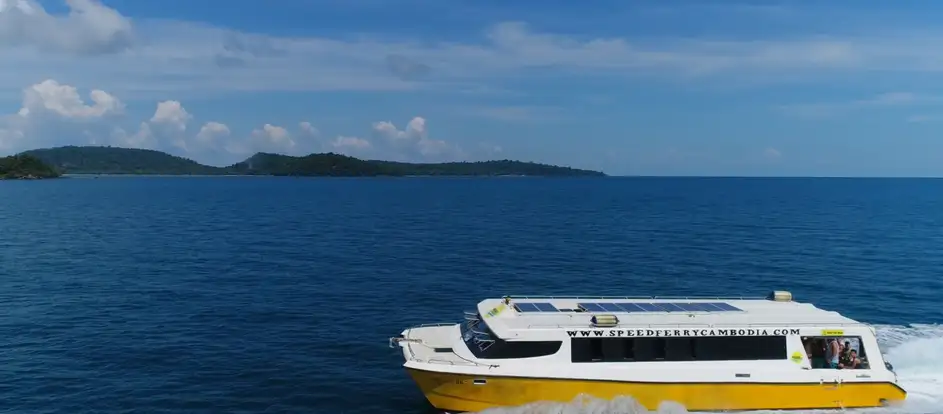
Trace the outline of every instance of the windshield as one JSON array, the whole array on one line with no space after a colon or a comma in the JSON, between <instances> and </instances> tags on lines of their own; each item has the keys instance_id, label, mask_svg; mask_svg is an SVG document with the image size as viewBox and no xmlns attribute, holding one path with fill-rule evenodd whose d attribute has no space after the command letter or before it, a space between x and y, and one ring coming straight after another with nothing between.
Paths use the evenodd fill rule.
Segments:
<instances>
[{"instance_id":1,"label":"windshield","mask_svg":"<svg viewBox=\"0 0 943 414\"><path fill-rule=\"evenodd\" d=\"M478 355L493 345L495 341L486 325L482 322L480 314L476 312L465 312L465 322L461 326L461 331L463 340L473 354Z\"/></svg>"}]
</instances>

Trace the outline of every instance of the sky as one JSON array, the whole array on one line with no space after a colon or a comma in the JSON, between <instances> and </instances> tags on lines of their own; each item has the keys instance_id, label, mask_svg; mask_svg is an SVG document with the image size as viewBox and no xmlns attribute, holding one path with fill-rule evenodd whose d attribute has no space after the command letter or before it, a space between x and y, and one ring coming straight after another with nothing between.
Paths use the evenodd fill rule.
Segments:
<instances>
[{"instance_id":1,"label":"sky","mask_svg":"<svg viewBox=\"0 0 943 414\"><path fill-rule=\"evenodd\" d=\"M613 175L855 176L943 176L943 2L666 0L647 2L600 0L591 3L556 0L527 1L471 0L158 0L0 0L0 155L62 145L103 145L157 149L212 165L229 165L262 151L301 156L317 152L341 153L361 158L424 162L514 159L601 170Z\"/></svg>"}]
</instances>

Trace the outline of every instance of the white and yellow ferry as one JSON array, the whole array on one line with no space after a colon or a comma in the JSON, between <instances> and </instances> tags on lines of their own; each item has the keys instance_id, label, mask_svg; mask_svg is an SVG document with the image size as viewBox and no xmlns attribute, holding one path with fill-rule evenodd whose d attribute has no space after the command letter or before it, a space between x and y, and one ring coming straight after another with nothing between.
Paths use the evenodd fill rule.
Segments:
<instances>
[{"instance_id":1,"label":"white and yellow ferry","mask_svg":"<svg viewBox=\"0 0 943 414\"><path fill-rule=\"evenodd\" d=\"M794 301L790 292L777 291L764 298L507 297L480 301L475 312L467 312L462 323L433 324L410 328L390 340L390 347L401 346L407 370L433 407L449 412L472 412L500 406L514 406L543 401L568 402L581 395L604 399L631 397L650 410L665 402L681 403L690 411L781 409L834 409L888 405L905 400L907 394L899 385L891 364L884 360L872 327L836 313ZM835 339L845 348L839 369L824 363L824 350ZM856 361L847 357L852 349L857 355Z\"/></svg>"}]
</instances>

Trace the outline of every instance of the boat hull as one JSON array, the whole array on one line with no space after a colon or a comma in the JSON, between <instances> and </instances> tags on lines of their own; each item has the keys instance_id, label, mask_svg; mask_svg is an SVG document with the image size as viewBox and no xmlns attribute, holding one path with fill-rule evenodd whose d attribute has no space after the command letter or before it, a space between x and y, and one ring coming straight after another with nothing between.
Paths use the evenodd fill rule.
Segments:
<instances>
[{"instance_id":1,"label":"boat hull","mask_svg":"<svg viewBox=\"0 0 943 414\"><path fill-rule=\"evenodd\" d=\"M906 392L894 383L886 382L829 384L809 383L660 383L527 378L521 377L475 376L429 371L407 368L408 372L432 405L437 409L448 412L474 412L497 407L519 406L539 402L571 402L582 395L607 400L619 397L630 397L649 410L656 410L662 403L675 403L683 405L689 411L816 409L832 409L874 407L894 404L906 399Z\"/></svg>"}]
</instances>

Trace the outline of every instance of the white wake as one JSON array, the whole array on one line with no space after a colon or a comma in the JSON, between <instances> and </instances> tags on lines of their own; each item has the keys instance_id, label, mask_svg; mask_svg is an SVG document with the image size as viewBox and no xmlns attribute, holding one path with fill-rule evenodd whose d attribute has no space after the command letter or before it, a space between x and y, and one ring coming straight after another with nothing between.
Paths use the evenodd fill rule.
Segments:
<instances>
[{"instance_id":1,"label":"white wake","mask_svg":"<svg viewBox=\"0 0 943 414\"><path fill-rule=\"evenodd\" d=\"M943 414L943 325L911 325L907 326L876 326L879 343L888 361L892 363L899 377L900 384L908 393L906 402L901 407L853 410L870 414ZM480 414L640 414L649 412L633 399L626 397L609 400L582 398L569 403L540 402L523 406L491 409L480 412ZM686 409L682 406L674 404L665 404L655 412L663 414L685 413Z\"/></svg>"}]
</instances>

